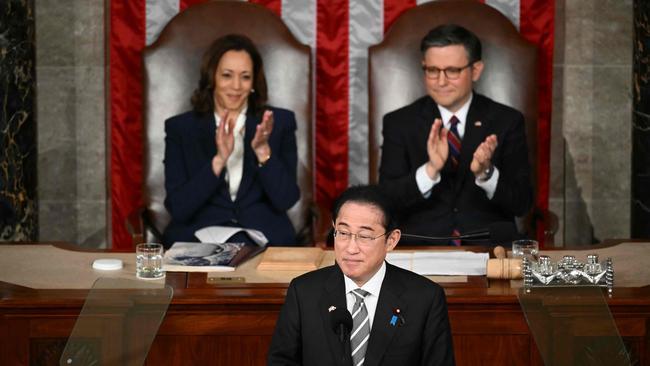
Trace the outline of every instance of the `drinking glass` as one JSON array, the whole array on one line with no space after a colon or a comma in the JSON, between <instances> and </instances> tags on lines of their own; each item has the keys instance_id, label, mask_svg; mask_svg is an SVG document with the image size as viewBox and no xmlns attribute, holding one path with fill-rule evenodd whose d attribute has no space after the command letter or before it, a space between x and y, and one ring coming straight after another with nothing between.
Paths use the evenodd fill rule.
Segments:
<instances>
[{"instance_id":1,"label":"drinking glass","mask_svg":"<svg viewBox=\"0 0 650 366\"><path fill-rule=\"evenodd\" d=\"M136 277L142 279L158 279L164 277L165 273L162 268L163 256L163 245L156 243L145 243L136 245Z\"/></svg>"},{"instance_id":2,"label":"drinking glass","mask_svg":"<svg viewBox=\"0 0 650 366\"><path fill-rule=\"evenodd\" d=\"M521 258L525 257L533 262L537 262L539 257L539 246L537 241L529 239L525 239L521 240L517 240L513 241L512 246L512 254L513 258Z\"/></svg>"}]
</instances>

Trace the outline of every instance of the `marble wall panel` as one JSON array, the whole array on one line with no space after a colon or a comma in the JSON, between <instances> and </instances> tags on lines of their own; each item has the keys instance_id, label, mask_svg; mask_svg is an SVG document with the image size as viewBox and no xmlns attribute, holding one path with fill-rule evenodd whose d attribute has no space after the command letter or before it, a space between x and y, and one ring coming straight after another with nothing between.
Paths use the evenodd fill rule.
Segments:
<instances>
[{"instance_id":1,"label":"marble wall panel","mask_svg":"<svg viewBox=\"0 0 650 366\"><path fill-rule=\"evenodd\" d=\"M594 101L591 92L593 88L592 74L590 68L579 66L566 66L564 72L564 93L563 106L564 112L563 131L566 144L564 155L565 165L564 169L565 175L565 196L569 199L576 199L588 200L591 196L593 180L591 180L592 138ZM575 186L568 184L575 181Z\"/></svg>"},{"instance_id":2,"label":"marble wall panel","mask_svg":"<svg viewBox=\"0 0 650 366\"><path fill-rule=\"evenodd\" d=\"M106 201L106 185L105 181L106 167L106 133L104 101L104 67L94 67L80 66L75 68L75 88L78 92L75 107L75 117L78 127L75 135L77 151L76 150L77 163L79 168L77 176L78 188L77 194L81 200Z\"/></svg>"},{"instance_id":3,"label":"marble wall panel","mask_svg":"<svg viewBox=\"0 0 650 366\"><path fill-rule=\"evenodd\" d=\"M106 216L106 205L104 201L98 200L85 200L78 202L76 207L77 219L78 240L77 244L84 247L91 248L102 248L106 247L106 237L107 233Z\"/></svg>"},{"instance_id":4,"label":"marble wall panel","mask_svg":"<svg viewBox=\"0 0 650 366\"><path fill-rule=\"evenodd\" d=\"M0 1L0 241L33 241L38 239L37 223L36 128L35 105L35 39L34 1Z\"/></svg>"},{"instance_id":5,"label":"marble wall panel","mask_svg":"<svg viewBox=\"0 0 650 366\"><path fill-rule=\"evenodd\" d=\"M36 20L37 66L74 66L75 62L74 46L75 40L74 35L75 13L75 1L38 0L35 5Z\"/></svg>"},{"instance_id":6,"label":"marble wall panel","mask_svg":"<svg viewBox=\"0 0 650 366\"><path fill-rule=\"evenodd\" d=\"M549 190L549 211L558 217L558 227L554 239L555 243L562 245L564 241L564 162L565 142L563 133L562 118L564 111L563 105L564 87L564 70L563 66L565 57L563 48L556 46L553 55L552 114L551 118L550 163ZM554 40L555 44L565 44L565 23L559 19L565 19L565 10L564 1L556 1L555 6L556 16Z\"/></svg>"},{"instance_id":7,"label":"marble wall panel","mask_svg":"<svg viewBox=\"0 0 650 366\"><path fill-rule=\"evenodd\" d=\"M90 247L103 247L107 246L106 229L107 222L106 205L107 199L106 178L105 65L104 28L105 6L102 0L73 0L69 1L39 0L37 5L37 71L44 81L39 84L38 110L43 119L39 125L40 135L39 142L42 152L39 156L39 175L47 184L39 185L39 192L45 204L41 209L44 219L39 229L43 240L60 240ZM52 213L57 209L66 214L65 219ZM62 169L56 169L52 161L60 162Z\"/></svg>"},{"instance_id":8,"label":"marble wall panel","mask_svg":"<svg viewBox=\"0 0 650 366\"><path fill-rule=\"evenodd\" d=\"M104 0L73 0L74 9L75 21L73 24L75 48L74 49L75 65L79 66L104 68L105 58L106 52L104 38L105 36L104 31L105 11Z\"/></svg>"},{"instance_id":9,"label":"marble wall panel","mask_svg":"<svg viewBox=\"0 0 650 366\"><path fill-rule=\"evenodd\" d=\"M632 169L632 194L633 198L631 212L632 236L636 238L650 238L650 184L650 2L637 0L634 3L634 41L633 76L634 83L632 137L633 154Z\"/></svg>"},{"instance_id":10,"label":"marble wall panel","mask_svg":"<svg viewBox=\"0 0 650 366\"><path fill-rule=\"evenodd\" d=\"M551 200L553 208L561 211L562 240L558 240L559 244L574 245L586 245L607 238L629 236L630 179L630 142L631 94L632 0L556 0L556 28L554 70L554 88L551 155Z\"/></svg>"},{"instance_id":11,"label":"marble wall panel","mask_svg":"<svg viewBox=\"0 0 650 366\"><path fill-rule=\"evenodd\" d=\"M39 202L39 225L41 240L50 241L60 241L70 243L75 243L77 219L76 201L72 200L60 200L51 199Z\"/></svg>"}]
</instances>

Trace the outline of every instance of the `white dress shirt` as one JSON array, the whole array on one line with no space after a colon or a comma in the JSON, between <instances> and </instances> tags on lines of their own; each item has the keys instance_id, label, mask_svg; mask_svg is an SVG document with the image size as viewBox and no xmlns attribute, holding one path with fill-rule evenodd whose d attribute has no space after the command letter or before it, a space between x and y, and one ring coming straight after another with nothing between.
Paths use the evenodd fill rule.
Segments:
<instances>
[{"instance_id":1,"label":"white dress shirt","mask_svg":"<svg viewBox=\"0 0 650 366\"><path fill-rule=\"evenodd\" d=\"M233 150L226 164L226 178L229 183L229 191L232 201L235 201L243 173L244 145L245 124L247 108L245 106L238 116L235 124L234 145ZM214 112L217 129L222 119L216 112Z\"/></svg>"},{"instance_id":2,"label":"white dress shirt","mask_svg":"<svg viewBox=\"0 0 650 366\"><path fill-rule=\"evenodd\" d=\"M450 120L454 115L459 121L456 126L460 140L464 137L469 107L473 98L473 94L471 94L469 99L458 111L453 112L443 107L438 105L438 107L444 127L449 130L451 126ZM416 182L418 187L424 198L429 198L433 187L441 181L440 171L432 180L426 172L426 168L427 162L418 168L416 172ZM494 195L498 181L499 173L498 169L494 166L494 171L490 179L483 181L476 178L474 183L485 191L488 198L491 199Z\"/></svg>"},{"instance_id":3,"label":"white dress shirt","mask_svg":"<svg viewBox=\"0 0 650 366\"><path fill-rule=\"evenodd\" d=\"M381 288L386 272L386 263L384 261L379 269L364 285L360 287L350 278L344 275L344 279L345 285L347 310L352 314L353 307L357 297L351 292L359 288L360 288L370 293L363 299L369 316L369 325L371 330L377 306Z\"/></svg>"}]
</instances>

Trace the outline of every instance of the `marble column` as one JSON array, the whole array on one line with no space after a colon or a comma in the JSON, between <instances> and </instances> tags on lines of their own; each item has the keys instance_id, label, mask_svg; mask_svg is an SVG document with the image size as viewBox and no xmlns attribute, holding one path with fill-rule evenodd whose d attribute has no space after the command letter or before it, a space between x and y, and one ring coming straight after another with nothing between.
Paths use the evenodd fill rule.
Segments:
<instances>
[{"instance_id":1,"label":"marble column","mask_svg":"<svg viewBox=\"0 0 650 366\"><path fill-rule=\"evenodd\" d=\"M35 38L34 5L33 0L9 0L0 2L0 241L37 241L36 160L35 81L35 51L34 42Z\"/></svg>"},{"instance_id":2,"label":"marble column","mask_svg":"<svg viewBox=\"0 0 650 366\"><path fill-rule=\"evenodd\" d=\"M632 176L631 237L636 238L650 238L650 3L646 0L634 0L634 27L633 96L632 143Z\"/></svg>"}]
</instances>

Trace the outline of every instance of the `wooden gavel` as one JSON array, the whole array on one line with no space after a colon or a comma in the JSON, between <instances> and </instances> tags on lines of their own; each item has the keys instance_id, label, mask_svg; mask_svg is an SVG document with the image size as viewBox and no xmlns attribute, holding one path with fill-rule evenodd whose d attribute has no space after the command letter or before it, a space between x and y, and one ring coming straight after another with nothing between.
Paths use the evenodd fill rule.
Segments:
<instances>
[{"instance_id":1,"label":"wooden gavel","mask_svg":"<svg viewBox=\"0 0 650 366\"><path fill-rule=\"evenodd\" d=\"M495 259L488 259L487 264L487 277L495 279L522 279L522 258L506 258L506 250L501 246L495 246L494 251Z\"/></svg>"}]
</instances>

